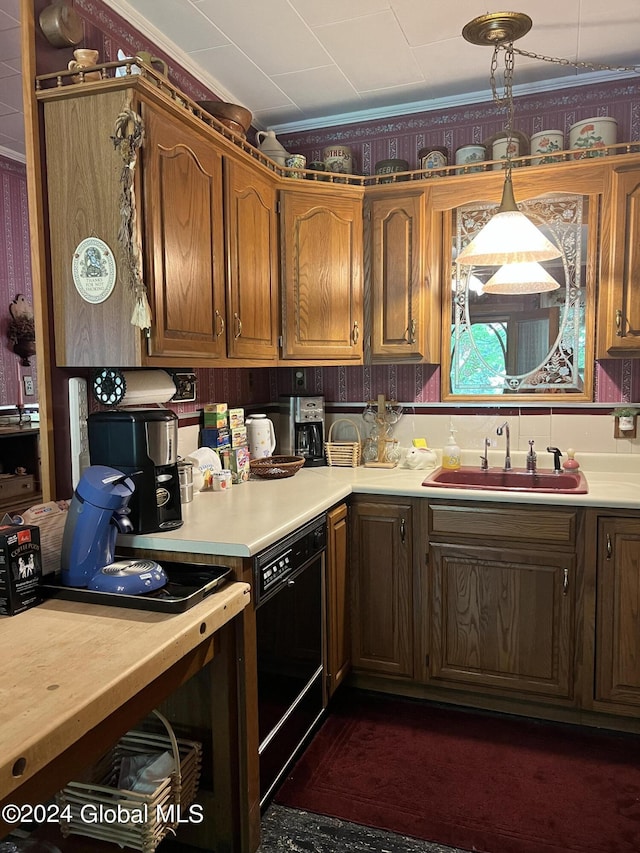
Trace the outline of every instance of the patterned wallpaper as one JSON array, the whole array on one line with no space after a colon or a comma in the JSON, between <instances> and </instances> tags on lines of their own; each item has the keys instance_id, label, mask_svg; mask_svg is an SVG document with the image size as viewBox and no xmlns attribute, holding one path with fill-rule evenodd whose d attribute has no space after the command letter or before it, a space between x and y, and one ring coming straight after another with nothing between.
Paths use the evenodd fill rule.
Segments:
<instances>
[{"instance_id":1,"label":"patterned wallpaper","mask_svg":"<svg viewBox=\"0 0 640 853\"><path fill-rule=\"evenodd\" d=\"M34 380L35 395L23 398L26 404L37 402L37 390L35 357L31 358L31 367L20 367L20 360L14 352L7 336L8 325L10 317L9 306L17 294L21 294L32 304L32 285L26 175L25 164L0 155L0 343L0 405L15 405L18 400L18 369L23 376L31 375Z\"/></svg>"}]
</instances>

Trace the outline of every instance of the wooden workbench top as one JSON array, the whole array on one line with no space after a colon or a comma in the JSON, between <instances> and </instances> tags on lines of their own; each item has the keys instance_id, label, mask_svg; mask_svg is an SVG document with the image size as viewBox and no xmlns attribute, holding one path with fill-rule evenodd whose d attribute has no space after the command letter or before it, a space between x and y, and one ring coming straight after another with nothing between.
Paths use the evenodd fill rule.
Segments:
<instances>
[{"instance_id":1,"label":"wooden workbench top","mask_svg":"<svg viewBox=\"0 0 640 853\"><path fill-rule=\"evenodd\" d=\"M0 617L0 801L46 766L187 655L212 638L217 631L246 607L250 599L250 587L242 583L229 583L185 613L167 614L58 600L53 600L13 617Z\"/></svg>"}]
</instances>

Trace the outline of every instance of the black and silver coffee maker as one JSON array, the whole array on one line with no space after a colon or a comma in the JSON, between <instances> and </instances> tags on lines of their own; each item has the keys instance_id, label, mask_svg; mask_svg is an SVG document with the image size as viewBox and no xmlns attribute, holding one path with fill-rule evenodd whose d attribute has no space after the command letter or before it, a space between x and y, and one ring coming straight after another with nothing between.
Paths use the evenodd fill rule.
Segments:
<instances>
[{"instance_id":1,"label":"black and silver coffee maker","mask_svg":"<svg viewBox=\"0 0 640 853\"><path fill-rule=\"evenodd\" d=\"M124 408L90 414L88 418L89 450L91 465L105 465L127 474L135 484L135 490L129 504L133 533L147 533L173 529L182 526L182 517L177 459L177 416L173 411L161 408Z\"/></svg>"},{"instance_id":2,"label":"black and silver coffee maker","mask_svg":"<svg viewBox=\"0 0 640 853\"><path fill-rule=\"evenodd\" d=\"M304 395L283 395L280 399L280 452L285 455L297 455L305 457L305 466L318 466L326 464L324 452L325 430L324 397L319 395L312 396Z\"/></svg>"}]
</instances>

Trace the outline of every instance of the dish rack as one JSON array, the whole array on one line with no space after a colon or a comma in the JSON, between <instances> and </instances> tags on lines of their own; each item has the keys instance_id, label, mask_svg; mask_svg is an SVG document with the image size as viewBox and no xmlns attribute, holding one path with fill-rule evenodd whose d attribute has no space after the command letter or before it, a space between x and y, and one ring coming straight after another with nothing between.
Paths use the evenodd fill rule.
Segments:
<instances>
[{"instance_id":1,"label":"dish rack","mask_svg":"<svg viewBox=\"0 0 640 853\"><path fill-rule=\"evenodd\" d=\"M339 418L334 421L330 427L325 445L325 452L328 466L349 467L356 467L360 465L361 457L361 438L359 430L356 424L351 420L347 418ZM348 423L357 436L357 441L332 441L333 430L339 423Z\"/></svg>"},{"instance_id":2,"label":"dish rack","mask_svg":"<svg viewBox=\"0 0 640 853\"><path fill-rule=\"evenodd\" d=\"M63 815L70 812L70 818L60 819L60 828L64 838L74 834L98 839L147 853L153 853L162 840L177 828L181 814L183 821L198 791L202 759L202 744L191 740L177 739L169 721L159 712L154 710L154 714L165 726L166 734L131 730L91 769L89 782L71 782L55 795ZM151 794L116 788L122 757L142 753L161 753L168 750L173 754L175 771L161 782Z\"/></svg>"}]
</instances>

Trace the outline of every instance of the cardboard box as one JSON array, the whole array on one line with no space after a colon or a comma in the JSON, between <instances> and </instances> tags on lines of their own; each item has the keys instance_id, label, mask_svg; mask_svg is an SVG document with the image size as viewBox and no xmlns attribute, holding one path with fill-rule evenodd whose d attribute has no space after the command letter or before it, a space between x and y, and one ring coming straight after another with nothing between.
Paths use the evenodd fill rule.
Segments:
<instances>
[{"instance_id":1,"label":"cardboard box","mask_svg":"<svg viewBox=\"0 0 640 853\"><path fill-rule=\"evenodd\" d=\"M204 413L226 414L228 410L228 403L208 403L204 405Z\"/></svg>"},{"instance_id":2,"label":"cardboard box","mask_svg":"<svg viewBox=\"0 0 640 853\"><path fill-rule=\"evenodd\" d=\"M243 408L234 408L228 410L229 424L231 429L238 427L243 426L245 422L245 414Z\"/></svg>"},{"instance_id":3,"label":"cardboard box","mask_svg":"<svg viewBox=\"0 0 640 853\"><path fill-rule=\"evenodd\" d=\"M42 601L40 583L42 574L40 540L40 531L36 525L1 525L0 530L0 615L15 615L26 610Z\"/></svg>"},{"instance_id":4,"label":"cardboard box","mask_svg":"<svg viewBox=\"0 0 640 853\"><path fill-rule=\"evenodd\" d=\"M232 482L235 484L248 481L250 474L250 456L248 447L238 447L240 448L222 449L220 455L224 469L229 469L232 473Z\"/></svg>"},{"instance_id":5,"label":"cardboard box","mask_svg":"<svg viewBox=\"0 0 640 853\"><path fill-rule=\"evenodd\" d=\"M209 413L205 412L203 416L203 423L205 427L216 428L228 428L228 418L227 413L219 414L221 413Z\"/></svg>"},{"instance_id":6,"label":"cardboard box","mask_svg":"<svg viewBox=\"0 0 640 853\"><path fill-rule=\"evenodd\" d=\"M219 429L206 427L201 430L200 445L202 446L209 447L215 450L222 448L231 446L231 435L228 429Z\"/></svg>"},{"instance_id":7,"label":"cardboard box","mask_svg":"<svg viewBox=\"0 0 640 853\"><path fill-rule=\"evenodd\" d=\"M243 425L231 429L231 446L234 448L247 446L247 427Z\"/></svg>"}]
</instances>

